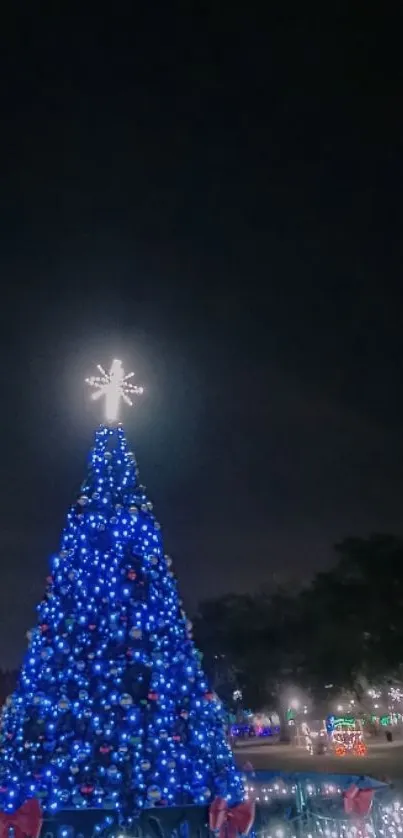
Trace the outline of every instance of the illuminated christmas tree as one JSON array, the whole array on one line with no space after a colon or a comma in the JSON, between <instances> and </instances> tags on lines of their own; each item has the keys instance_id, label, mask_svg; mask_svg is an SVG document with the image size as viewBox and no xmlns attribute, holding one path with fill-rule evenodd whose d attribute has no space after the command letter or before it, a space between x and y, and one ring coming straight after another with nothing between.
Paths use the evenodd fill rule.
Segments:
<instances>
[{"instance_id":1,"label":"illuminated christmas tree","mask_svg":"<svg viewBox=\"0 0 403 838\"><path fill-rule=\"evenodd\" d=\"M38 797L47 812L63 808L102 808L127 814L145 807L204 804L218 795L226 797L230 806L243 800L242 785L225 738L222 705L209 689L181 602L169 557L164 554L162 535L145 490L139 483L135 458L128 446L123 427L115 422L120 398L130 402L130 394L140 392L123 374L120 362L114 362L110 372L89 381L106 400L108 423L96 432L87 476L69 513L59 552L53 557L45 595L38 607L38 624L33 630L16 691L11 696L3 716L0 763L0 807L7 812L17 809L27 798Z\"/></svg>"}]
</instances>

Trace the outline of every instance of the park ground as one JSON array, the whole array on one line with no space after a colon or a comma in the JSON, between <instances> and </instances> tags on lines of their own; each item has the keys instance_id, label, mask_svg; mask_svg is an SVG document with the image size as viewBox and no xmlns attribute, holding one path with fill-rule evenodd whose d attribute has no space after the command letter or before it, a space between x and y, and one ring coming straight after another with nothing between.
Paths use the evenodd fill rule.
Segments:
<instances>
[{"instance_id":1,"label":"park ground","mask_svg":"<svg viewBox=\"0 0 403 838\"><path fill-rule=\"evenodd\" d=\"M326 754L322 756L311 756L303 749L297 748L291 745L273 744L244 744L234 749L237 764L242 768L249 761L256 770L262 770L288 772L320 772L329 773L366 774L382 780L403 780L403 741L389 743L384 742L369 743L367 757L356 757L352 756L338 757L331 754Z\"/></svg>"}]
</instances>

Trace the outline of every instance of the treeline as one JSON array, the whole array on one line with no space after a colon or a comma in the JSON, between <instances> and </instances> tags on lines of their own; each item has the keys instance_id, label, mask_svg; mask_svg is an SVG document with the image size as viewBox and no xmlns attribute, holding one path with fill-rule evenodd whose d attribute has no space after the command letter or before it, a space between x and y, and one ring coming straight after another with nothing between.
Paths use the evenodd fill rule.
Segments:
<instances>
[{"instance_id":1,"label":"treeline","mask_svg":"<svg viewBox=\"0 0 403 838\"><path fill-rule=\"evenodd\" d=\"M372 684L401 682L403 666L403 539L394 536L374 534L368 538L348 538L335 547L337 558L335 566L326 572L318 573L308 587L294 595L282 589L270 594L230 595L202 603L194 621L195 639L204 654L204 662L217 691L230 705L234 690L241 689L245 705L255 709L278 705L288 688L297 686L307 691L317 703L348 690L360 699Z\"/></svg>"}]
</instances>

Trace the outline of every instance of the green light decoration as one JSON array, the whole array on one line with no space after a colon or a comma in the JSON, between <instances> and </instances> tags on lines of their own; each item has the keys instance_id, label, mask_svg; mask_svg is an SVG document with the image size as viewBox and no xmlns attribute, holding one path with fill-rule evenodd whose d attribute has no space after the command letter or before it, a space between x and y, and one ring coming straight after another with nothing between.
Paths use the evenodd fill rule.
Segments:
<instances>
[{"instance_id":1,"label":"green light decoration","mask_svg":"<svg viewBox=\"0 0 403 838\"><path fill-rule=\"evenodd\" d=\"M343 727L341 726L352 728L352 729L356 727L356 721L354 717L344 716L340 716L342 717L335 717L334 720L334 728Z\"/></svg>"}]
</instances>

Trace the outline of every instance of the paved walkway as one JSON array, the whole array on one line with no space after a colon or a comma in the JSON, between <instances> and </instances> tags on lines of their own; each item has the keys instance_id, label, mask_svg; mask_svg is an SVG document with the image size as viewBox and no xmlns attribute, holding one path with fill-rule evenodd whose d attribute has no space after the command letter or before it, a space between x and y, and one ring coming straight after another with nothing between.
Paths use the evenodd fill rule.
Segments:
<instances>
[{"instance_id":1,"label":"paved walkway","mask_svg":"<svg viewBox=\"0 0 403 838\"><path fill-rule=\"evenodd\" d=\"M303 749L298 749L290 745L273 744L244 746L240 748L236 748L234 752L238 764L241 768L246 762L250 762L254 768L262 770L297 771L305 772L312 771L331 773L343 773L370 774L381 779L403 779L403 742L399 741L391 743L381 742L369 744L367 756L363 757L350 756L338 757L333 755L311 756Z\"/></svg>"}]
</instances>

